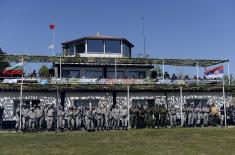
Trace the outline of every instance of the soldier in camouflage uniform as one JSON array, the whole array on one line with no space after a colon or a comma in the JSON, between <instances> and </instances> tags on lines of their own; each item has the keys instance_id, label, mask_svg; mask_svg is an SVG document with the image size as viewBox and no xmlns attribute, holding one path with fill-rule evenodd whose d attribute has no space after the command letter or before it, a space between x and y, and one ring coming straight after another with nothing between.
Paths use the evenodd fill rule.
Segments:
<instances>
[{"instance_id":1,"label":"soldier in camouflage uniform","mask_svg":"<svg viewBox=\"0 0 235 155\"><path fill-rule=\"evenodd\" d=\"M161 106L157 105L156 106L154 109L155 123L155 127L156 125L158 129L160 126L160 107Z\"/></svg>"},{"instance_id":2,"label":"soldier in camouflage uniform","mask_svg":"<svg viewBox=\"0 0 235 155\"><path fill-rule=\"evenodd\" d=\"M108 130L110 129L111 125L111 109L110 111L111 107L110 109L109 105L106 105L106 109L104 110L106 110L105 115L105 129Z\"/></svg>"},{"instance_id":3,"label":"soldier in camouflage uniform","mask_svg":"<svg viewBox=\"0 0 235 155\"><path fill-rule=\"evenodd\" d=\"M143 106L142 104L139 108L139 126L138 124L139 128L144 128L145 126L145 117L146 111Z\"/></svg>"},{"instance_id":4,"label":"soldier in camouflage uniform","mask_svg":"<svg viewBox=\"0 0 235 155\"><path fill-rule=\"evenodd\" d=\"M75 122L76 126L76 129L81 130L82 122L83 117L82 110L81 108L75 108L74 115Z\"/></svg>"},{"instance_id":5,"label":"soldier in camouflage uniform","mask_svg":"<svg viewBox=\"0 0 235 155\"><path fill-rule=\"evenodd\" d=\"M202 112L202 110L200 106L197 106L195 109L195 113L196 117L195 118L196 126L198 126L198 128L201 124Z\"/></svg>"},{"instance_id":6,"label":"soldier in camouflage uniform","mask_svg":"<svg viewBox=\"0 0 235 155\"><path fill-rule=\"evenodd\" d=\"M36 108L32 107L28 114L29 120L29 129L34 130L36 125L36 113L34 109Z\"/></svg>"},{"instance_id":7,"label":"soldier in camouflage uniform","mask_svg":"<svg viewBox=\"0 0 235 155\"><path fill-rule=\"evenodd\" d=\"M166 127L166 119L168 112L164 105L162 105L159 107L160 119L160 127Z\"/></svg>"},{"instance_id":8,"label":"soldier in camouflage uniform","mask_svg":"<svg viewBox=\"0 0 235 155\"><path fill-rule=\"evenodd\" d=\"M74 130L74 123L75 125L74 120L74 109L75 108L71 107L69 108L68 109L66 115L67 119L68 123L67 121L68 125L68 129L70 130Z\"/></svg>"},{"instance_id":9,"label":"soldier in camouflage uniform","mask_svg":"<svg viewBox=\"0 0 235 155\"><path fill-rule=\"evenodd\" d=\"M173 106L172 105L169 111L170 125L171 127L175 127L176 125L176 119L177 109Z\"/></svg>"},{"instance_id":10,"label":"soldier in camouflage uniform","mask_svg":"<svg viewBox=\"0 0 235 155\"><path fill-rule=\"evenodd\" d=\"M193 106L189 106L188 109L188 126L191 127L194 125L194 108L191 107Z\"/></svg>"},{"instance_id":11,"label":"soldier in camouflage uniform","mask_svg":"<svg viewBox=\"0 0 235 155\"><path fill-rule=\"evenodd\" d=\"M34 110L36 114L36 124L37 128L42 129L43 121L44 121L43 114L44 116L44 111L42 107L36 106L38 107Z\"/></svg>"},{"instance_id":12,"label":"soldier in camouflage uniform","mask_svg":"<svg viewBox=\"0 0 235 155\"><path fill-rule=\"evenodd\" d=\"M128 126L128 110L127 106L124 105L120 112L120 118L122 125L123 131L124 129L127 130Z\"/></svg>"},{"instance_id":13,"label":"soldier in camouflage uniform","mask_svg":"<svg viewBox=\"0 0 235 155\"><path fill-rule=\"evenodd\" d=\"M87 131L94 131L94 118L95 114L94 113L93 108L87 108L86 113L86 127Z\"/></svg>"},{"instance_id":14,"label":"soldier in camouflage uniform","mask_svg":"<svg viewBox=\"0 0 235 155\"><path fill-rule=\"evenodd\" d=\"M114 128L115 130L119 130L120 116L120 110L118 106L116 105L114 109L113 108L112 112L114 123Z\"/></svg>"},{"instance_id":15,"label":"soldier in camouflage uniform","mask_svg":"<svg viewBox=\"0 0 235 155\"><path fill-rule=\"evenodd\" d=\"M202 115L203 119L203 126L208 126L208 122L209 112L210 109L206 106L205 105L202 109L202 113L203 117Z\"/></svg>"},{"instance_id":16,"label":"soldier in camouflage uniform","mask_svg":"<svg viewBox=\"0 0 235 155\"><path fill-rule=\"evenodd\" d=\"M28 128L28 118L29 120L28 116L29 110L25 104L24 106L23 104L21 113L22 115L22 129L24 130Z\"/></svg>"},{"instance_id":17,"label":"soldier in camouflage uniform","mask_svg":"<svg viewBox=\"0 0 235 155\"><path fill-rule=\"evenodd\" d=\"M53 105L49 105L46 113L47 119L46 121L47 125L47 130L52 130L53 121L54 113Z\"/></svg>"},{"instance_id":18,"label":"soldier in camouflage uniform","mask_svg":"<svg viewBox=\"0 0 235 155\"><path fill-rule=\"evenodd\" d=\"M146 126L149 128L154 128L155 124L155 123L154 108L150 107L148 107L146 111Z\"/></svg>"},{"instance_id":19,"label":"soldier in camouflage uniform","mask_svg":"<svg viewBox=\"0 0 235 155\"><path fill-rule=\"evenodd\" d=\"M103 105L99 105L101 106L97 108L97 129L100 130L104 130L105 116L106 111L104 106Z\"/></svg>"},{"instance_id":20,"label":"soldier in camouflage uniform","mask_svg":"<svg viewBox=\"0 0 235 155\"><path fill-rule=\"evenodd\" d=\"M134 128L135 122L134 108L134 106L131 106L129 110L130 118L130 124L131 128Z\"/></svg>"},{"instance_id":21,"label":"soldier in camouflage uniform","mask_svg":"<svg viewBox=\"0 0 235 155\"><path fill-rule=\"evenodd\" d=\"M186 126L187 126L188 110L186 105L185 104L182 110L183 114L183 119L182 117L183 121L183 125Z\"/></svg>"},{"instance_id":22,"label":"soldier in camouflage uniform","mask_svg":"<svg viewBox=\"0 0 235 155\"><path fill-rule=\"evenodd\" d=\"M65 127L65 111L64 111L62 106L59 106L58 113L59 128L59 129L63 131Z\"/></svg>"}]
</instances>

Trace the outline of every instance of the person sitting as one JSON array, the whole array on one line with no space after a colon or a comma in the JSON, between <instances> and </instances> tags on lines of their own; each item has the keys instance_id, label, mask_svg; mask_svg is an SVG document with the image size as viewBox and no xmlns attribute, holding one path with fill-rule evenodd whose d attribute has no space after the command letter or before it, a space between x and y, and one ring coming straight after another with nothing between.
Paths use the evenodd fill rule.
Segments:
<instances>
[{"instance_id":1,"label":"person sitting","mask_svg":"<svg viewBox=\"0 0 235 155\"><path fill-rule=\"evenodd\" d=\"M177 77L174 73L171 78L171 80L176 80L177 78Z\"/></svg>"}]
</instances>

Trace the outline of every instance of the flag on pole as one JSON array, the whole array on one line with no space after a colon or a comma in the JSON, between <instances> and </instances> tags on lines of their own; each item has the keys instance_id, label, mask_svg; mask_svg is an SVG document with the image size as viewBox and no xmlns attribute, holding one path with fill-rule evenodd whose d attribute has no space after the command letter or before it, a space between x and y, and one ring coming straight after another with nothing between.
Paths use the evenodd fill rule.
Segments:
<instances>
[{"instance_id":1,"label":"flag on pole","mask_svg":"<svg viewBox=\"0 0 235 155\"><path fill-rule=\"evenodd\" d=\"M206 78L223 78L224 68L224 66L220 66L213 68L205 71L205 74Z\"/></svg>"},{"instance_id":2,"label":"flag on pole","mask_svg":"<svg viewBox=\"0 0 235 155\"><path fill-rule=\"evenodd\" d=\"M4 72L3 70L3 75L7 75L5 76L12 75L22 75L23 73L23 63L19 63L10 67L5 68Z\"/></svg>"},{"instance_id":3,"label":"flag on pole","mask_svg":"<svg viewBox=\"0 0 235 155\"><path fill-rule=\"evenodd\" d=\"M55 30L55 25L54 24L50 24L49 27L49 28L53 30L54 28Z\"/></svg>"}]
</instances>

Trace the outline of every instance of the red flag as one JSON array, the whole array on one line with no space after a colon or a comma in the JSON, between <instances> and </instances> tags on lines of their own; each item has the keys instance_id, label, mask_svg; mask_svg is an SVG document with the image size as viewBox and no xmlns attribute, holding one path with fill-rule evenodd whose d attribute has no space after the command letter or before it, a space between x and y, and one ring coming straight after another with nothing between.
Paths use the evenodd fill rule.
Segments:
<instances>
[{"instance_id":1,"label":"red flag","mask_svg":"<svg viewBox=\"0 0 235 155\"><path fill-rule=\"evenodd\" d=\"M50 29L55 29L55 25L54 24L50 24L52 25L49 25Z\"/></svg>"}]
</instances>

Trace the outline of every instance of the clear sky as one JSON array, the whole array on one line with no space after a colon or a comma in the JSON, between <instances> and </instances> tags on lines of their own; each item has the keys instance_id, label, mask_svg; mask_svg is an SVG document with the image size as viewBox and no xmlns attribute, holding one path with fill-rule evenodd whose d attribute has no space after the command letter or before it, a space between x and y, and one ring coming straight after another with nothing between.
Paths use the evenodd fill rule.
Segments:
<instances>
[{"instance_id":1,"label":"clear sky","mask_svg":"<svg viewBox=\"0 0 235 155\"><path fill-rule=\"evenodd\" d=\"M50 45L51 35L49 28L49 24L54 23L56 26L56 50L61 52L61 47L60 43L85 36L94 35L98 32L102 35L110 35L124 37L135 45L133 52L135 54L143 53L144 45L143 47L142 26L141 17L144 16L145 31L146 39L146 51L151 57L162 58L189 58L212 59L230 59L230 72L235 75L235 64L234 60L235 42L235 0L147 0L143 1L139 0L47 0L0 0L0 47L5 51L11 54L53 55L47 47Z\"/></svg>"}]
</instances>

